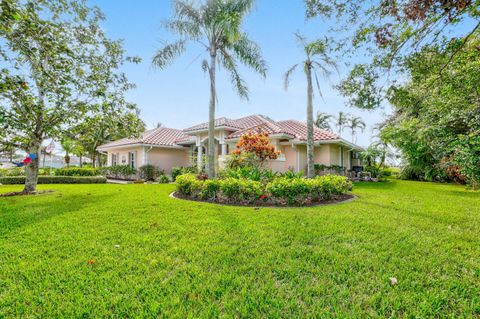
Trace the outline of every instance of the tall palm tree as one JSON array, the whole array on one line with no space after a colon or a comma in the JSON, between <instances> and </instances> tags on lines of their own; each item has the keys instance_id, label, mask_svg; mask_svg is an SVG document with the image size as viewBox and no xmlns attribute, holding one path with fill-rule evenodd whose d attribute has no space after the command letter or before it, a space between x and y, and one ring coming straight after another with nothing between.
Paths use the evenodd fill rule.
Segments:
<instances>
[{"instance_id":1,"label":"tall palm tree","mask_svg":"<svg viewBox=\"0 0 480 319\"><path fill-rule=\"evenodd\" d=\"M315 77L316 84L320 97L322 95L318 78L317 72L320 72L324 77L328 77L332 68L337 68L335 63L328 55L327 40L318 40L308 43L306 39L300 34L295 34L296 37L305 55L305 60L292 66L285 74L284 79L284 85L286 90L288 89L290 78L297 67L301 65L305 73L307 80L307 176L310 178L314 177L314 145L313 132L314 128L313 111L313 84L312 77Z\"/></svg>"},{"instance_id":2,"label":"tall palm tree","mask_svg":"<svg viewBox=\"0 0 480 319\"><path fill-rule=\"evenodd\" d=\"M350 115L341 111L338 114L337 118L336 116L336 122L335 124L337 128L339 136L340 135L341 135L343 131L343 128L348 124L348 120Z\"/></svg>"},{"instance_id":3,"label":"tall palm tree","mask_svg":"<svg viewBox=\"0 0 480 319\"><path fill-rule=\"evenodd\" d=\"M69 167L70 163L70 153L71 155L74 151L75 147L75 143L73 140L69 139L63 139L61 142L62 149L65 151L65 155L64 158L66 166Z\"/></svg>"},{"instance_id":4,"label":"tall palm tree","mask_svg":"<svg viewBox=\"0 0 480 319\"><path fill-rule=\"evenodd\" d=\"M317 112L315 122L315 126L319 127L318 128L330 131L332 130L330 122L330 120L333 116L327 113L321 112Z\"/></svg>"},{"instance_id":5,"label":"tall palm tree","mask_svg":"<svg viewBox=\"0 0 480 319\"><path fill-rule=\"evenodd\" d=\"M363 132L365 131L366 125L364 121L363 121L361 117L355 117L353 116L348 119L348 123L346 126L351 129L352 143L355 143L356 141L356 133L357 129L360 129L362 133Z\"/></svg>"},{"instance_id":6,"label":"tall palm tree","mask_svg":"<svg viewBox=\"0 0 480 319\"><path fill-rule=\"evenodd\" d=\"M216 97L216 73L217 63L229 72L232 84L241 98L248 99L248 89L238 70L238 64L242 63L254 70L264 77L266 76L266 64L262 57L259 46L250 40L242 29L242 22L253 6L255 0L208 0L200 5L193 5L189 0L173 0L174 18L165 22L165 27L180 38L176 41L168 44L157 51L153 59L153 65L163 69L177 57L186 51L188 42L196 42L205 48L208 57L202 61L202 69L209 74L210 84L210 92L208 138L208 168L207 172L210 177L215 176L214 126Z\"/></svg>"}]
</instances>

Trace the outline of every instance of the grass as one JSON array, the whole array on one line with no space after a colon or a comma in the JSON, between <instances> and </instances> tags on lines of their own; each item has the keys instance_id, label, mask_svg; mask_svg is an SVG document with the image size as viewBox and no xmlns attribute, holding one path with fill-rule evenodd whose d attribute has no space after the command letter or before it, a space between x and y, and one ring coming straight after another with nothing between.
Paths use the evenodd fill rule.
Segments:
<instances>
[{"instance_id":1,"label":"grass","mask_svg":"<svg viewBox=\"0 0 480 319\"><path fill-rule=\"evenodd\" d=\"M55 193L26 197L0 198L0 317L93 317L145 318L150 317L186 318L239 317L297 318L302 317L433 317L480 318L480 193L465 190L460 186L400 181L387 183L357 184L353 192L360 198L352 202L328 206L290 209L227 207L204 203L195 203L168 198L174 185L42 185L39 189L55 189ZM0 193L19 190L20 186L0 186ZM398 284L391 287L389 277L397 277Z\"/></svg>"}]
</instances>

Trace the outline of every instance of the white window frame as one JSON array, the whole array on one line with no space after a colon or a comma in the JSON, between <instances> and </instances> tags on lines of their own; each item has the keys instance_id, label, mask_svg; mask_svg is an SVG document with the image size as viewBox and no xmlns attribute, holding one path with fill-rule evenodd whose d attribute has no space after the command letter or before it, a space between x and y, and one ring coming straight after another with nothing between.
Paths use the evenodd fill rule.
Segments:
<instances>
[{"instance_id":1,"label":"white window frame","mask_svg":"<svg viewBox=\"0 0 480 319\"><path fill-rule=\"evenodd\" d=\"M128 164L131 168L135 169L136 167L136 152L129 152L128 155Z\"/></svg>"}]
</instances>

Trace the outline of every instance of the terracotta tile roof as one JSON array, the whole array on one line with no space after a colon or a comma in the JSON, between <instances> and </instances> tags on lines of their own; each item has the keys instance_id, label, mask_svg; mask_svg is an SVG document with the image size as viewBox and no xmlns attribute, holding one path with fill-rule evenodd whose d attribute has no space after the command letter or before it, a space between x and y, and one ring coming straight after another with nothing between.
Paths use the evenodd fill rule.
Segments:
<instances>
[{"instance_id":1,"label":"terracotta tile roof","mask_svg":"<svg viewBox=\"0 0 480 319\"><path fill-rule=\"evenodd\" d=\"M283 121L274 122L285 131L294 136L299 140L305 141L307 138L307 127L306 123L294 120L287 120ZM327 140L338 139L339 135L329 131L318 128L314 126L314 141L323 140Z\"/></svg>"},{"instance_id":2,"label":"terracotta tile roof","mask_svg":"<svg viewBox=\"0 0 480 319\"><path fill-rule=\"evenodd\" d=\"M231 119L223 117L219 118L215 120L215 127L230 127L238 130L256 126L261 124L267 119L260 115L251 115L242 118L236 119ZM188 132L208 129L208 121L185 129L182 131Z\"/></svg>"},{"instance_id":3,"label":"terracotta tile roof","mask_svg":"<svg viewBox=\"0 0 480 319\"><path fill-rule=\"evenodd\" d=\"M190 138L190 136L185 135L182 130L175 129L163 127L159 128L146 131L138 138L126 138L115 141L99 146L98 149L102 149L106 148L137 144L155 145L162 146L177 146L176 142L184 138Z\"/></svg>"}]
</instances>

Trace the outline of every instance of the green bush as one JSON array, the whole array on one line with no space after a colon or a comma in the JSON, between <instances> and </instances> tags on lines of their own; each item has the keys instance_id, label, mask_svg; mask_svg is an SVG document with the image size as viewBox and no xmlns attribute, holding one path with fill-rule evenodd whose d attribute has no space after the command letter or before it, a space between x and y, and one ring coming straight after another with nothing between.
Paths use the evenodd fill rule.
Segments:
<instances>
[{"instance_id":1,"label":"green bush","mask_svg":"<svg viewBox=\"0 0 480 319\"><path fill-rule=\"evenodd\" d=\"M135 169L128 165L114 165L116 166L112 166L104 168L102 173L104 173L106 177L120 179L133 179L135 174L137 173L136 169Z\"/></svg>"},{"instance_id":2,"label":"green bush","mask_svg":"<svg viewBox=\"0 0 480 319\"><path fill-rule=\"evenodd\" d=\"M38 176L38 184L89 184L106 183L106 178L102 176L83 176L79 177L75 176ZM0 177L0 184L25 184L25 176L8 176L6 177Z\"/></svg>"},{"instance_id":3,"label":"green bush","mask_svg":"<svg viewBox=\"0 0 480 319\"><path fill-rule=\"evenodd\" d=\"M160 175L164 175L164 171L155 166L150 164L142 165L139 169L140 177L145 180L148 181L155 181Z\"/></svg>"},{"instance_id":4,"label":"green bush","mask_svg":"<svg viewBox=\"0 0 480 319\"><path fill-rule=\"evenodd\" d=\"M188 167L173 167L171 173L171 177L173 181L176 181L177 176L185 174L194 174L198 173L198 171L196 167L192 166Z\"/></svg>"},{"instance_id":5,"label":"green bush","mask_svg":"<svg viewBox=\"0 0 480 319\"><path fill-rule=\"evenodd\" d=\"M163 184L170 183L170 178L166 175L161 175L155 180L159 183Z\"/></svg>"},{"instance_id":6,"label":"green bush","mask_svg":"<svg viewBox=\"0 0 480 319\"><path fill-rule=\"evenodd\" d=\"M182 196L194 199L209 200L221 203L238 204L245 204L266 203L281 205L302 205L336 198L340 195L344 194L352 189L352 184L346 177L335 175L328 175L322 176L312 179L308 179L296 177L275 177L268 183L264 183L243 178L226 177L222 179L204 180L199 180L195 174L185 174L177 177L177 193Z\"/></svg>"},{"instance_id":7,"label":"green bush","mask_svg":"<svg viewBox=\"0 0 480 319\"><path fill-rule=\"evenodd\" d=\"M16 167L12 167L14 168L4 168L0 169L0 177L5 176L24 176L25 174L24 168Z\"/></svg>"},{"instance_id":8,"label":"green bush","mask_svg":"<svg viewBox=\"0 0 480 319\"><path fill-rule=\"evenodd\" d=\"M245 179L253 181L267 181L271 180L279 174L269 169L264 169L252 166L241 166L243 167L231 168L227 169L221 172L220 175L221 178L228 178Z\"/></svg>"},{"instance_id":9,"label":"green bush","mask_svg":"<svg viewBox=\"0 0 480 319\"><path fill-rule=\"evenodd\" d=\"M81 167L83 168L77 167L70 167L66 168L59 168L54 171L54 175L57 176L99 176L100 174L99 170L95 168Z\"/></svg>"}]
</instances>

